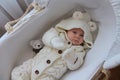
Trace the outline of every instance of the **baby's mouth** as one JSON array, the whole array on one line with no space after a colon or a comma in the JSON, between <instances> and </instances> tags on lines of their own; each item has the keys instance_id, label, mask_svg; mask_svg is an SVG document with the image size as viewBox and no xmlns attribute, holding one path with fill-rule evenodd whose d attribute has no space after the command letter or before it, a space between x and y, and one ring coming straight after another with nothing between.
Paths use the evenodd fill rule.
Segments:
<instances>
[{"instance_id":1,"label":"baby's mouth","mask_svg":"<svg viewBox=\"0 0 120 80\"><path fill-rule=\"evenodd\" d=\"M77 40L72 40L74 41L72 42L79 43L79 41Z\"/></svg>"}]
</instances>

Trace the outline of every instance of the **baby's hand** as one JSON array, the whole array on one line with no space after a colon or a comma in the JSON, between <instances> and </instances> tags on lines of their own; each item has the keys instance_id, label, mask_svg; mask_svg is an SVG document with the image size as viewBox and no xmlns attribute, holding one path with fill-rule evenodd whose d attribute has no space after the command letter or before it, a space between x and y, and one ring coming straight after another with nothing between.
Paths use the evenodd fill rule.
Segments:
<instances>
[{"instance_id":1,"label":"baby's hand","mask_svg":"<svg viewBox=\"0 0 120 80\"><path fill-rule=\"evenodd\" d=\"M66 50L65 50L62 55L62 58L67 62L73 64L76 59L76 54L75 56L74 48L70 48Z\"/></svg>"},{"instance_id":2,"label":"baby's hand","mask_svg":"<svg viewBox=\"0 0 120 80\"><path fill-rule=\"evenodd\" d=\"M67 49L63 52L62 57L66 58L70 57L74 57L75 55L74 51L75 53L75 49L76 48L72 47L68 49Z\"/></svg>"},{"instance_id":3,"label":"baby's hand","mask_svg":"<svg viewBox=\"0 0 120 80\"><path fill-rule=\"evenodd\" d=\"M57 49L63 50L65 47L64 43L62 39L58 37L57 37L51 40L51 42L52 46Z\"/></svg>"}]
</instances>

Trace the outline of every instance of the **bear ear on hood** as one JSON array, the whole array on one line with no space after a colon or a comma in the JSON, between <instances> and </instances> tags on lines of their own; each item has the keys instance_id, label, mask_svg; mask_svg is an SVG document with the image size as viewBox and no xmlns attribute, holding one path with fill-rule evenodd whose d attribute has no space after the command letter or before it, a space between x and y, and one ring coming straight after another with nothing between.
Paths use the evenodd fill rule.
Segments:
<instances>
[{"instance_id":1,"label":"bear ear on hood","mask_svg":"<svg viewBox=\"0 0 120 80\"><path fill-rule=\"evenodd\" d=\"M87 12L75 11L73 14L72 18L75 19L79 20L83 20L87 22L89 22L91 20L90 17L90 16Z\"/></svg>"},{"instance_id":2,"label":"bear ear on hood","mask_svg":"<svg viewBox=\"0 0 120 80\"><path fill-rule=\"evenodd\" d=\"M89 22L88 23L90 27L90 31L92 32L96 30L97 28L97 26L95 22L91 21Z\"/></svg>"},{"instance_id":3,"label":"bear ear on hood","mask_svg":"<svg viewBox=\"0 0 120 80\"><path fill-rule=\"evenodd\" d=\"M79 20L83 20L83 21L87 22L90 27L90 30L91 32L96 30L97 28L97 26L95 22L91 21L90 15L86 12L77 11L76 10L73 14L72 18L75 19Z\"/></svg>"},{"instance_id":4,"label":"bear ear on hood","mask_svg":"<svg viewBox=\"0 0 120 80\"><path fill-rule=\"evenodd\" d=\"M79 20L83 19L83 13L79 11L75 11L73 14L72 18L75 19Z\"/></svg>"}]
</instances>

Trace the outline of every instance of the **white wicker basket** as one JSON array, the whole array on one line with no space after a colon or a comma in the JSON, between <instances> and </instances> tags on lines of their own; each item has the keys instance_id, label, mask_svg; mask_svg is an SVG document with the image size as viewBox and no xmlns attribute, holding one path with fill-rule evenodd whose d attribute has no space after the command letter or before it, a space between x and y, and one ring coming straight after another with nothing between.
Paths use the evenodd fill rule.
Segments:
<instances>
[{"instance_id":1,"label":"white wicker basket","mask_svg":"<svg viewBox=\"0 0 120 80\"><path fill-rule=\"evenodd\" d=\"M68 17L75 10L80 10L84 8L84 9L88 11L92 18L94 20L98 22L99 30L99 31L94 33L96 38L94 43L94 47L90 50L86 57L84 65L78 70L76 71L70 72L61 79L66 80L78 80L78 76L80 80L90 80L101 66L105 60L108 60L107 56L111 57L111 56L115 55L112 53L118 54L119 52L115 49L119 49L120 39L119 37L120 33L119 34L120 28L119 29L120 23L120 5L119 7L120 1L118 0L50 0L42 3L42 0L35 0L32 5L34 9L28 9L31 11L27 11L24 16L17 20L12 22L8 22L5 27L8 28L8 33L1 37L0 42L0 80L10 80L10 73L14 66L17 65L21 64L21 63L29 58L31 58L33 54L31 49L29 45L30 40L37 38L41 38L42 34L48 29L53 26L58 21L63 18ZM9 31L9 27L10 29L12 26L12 30ZM44 4L46 5L41 5ZM98 33L97 35L95 34Z\"/></svg>"}]
</instances>

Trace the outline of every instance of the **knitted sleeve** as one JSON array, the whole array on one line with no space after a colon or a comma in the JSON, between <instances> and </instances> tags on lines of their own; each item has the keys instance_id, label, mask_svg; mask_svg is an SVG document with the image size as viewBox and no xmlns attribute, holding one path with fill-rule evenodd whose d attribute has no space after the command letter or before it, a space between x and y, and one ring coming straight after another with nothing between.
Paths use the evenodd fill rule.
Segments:
<instances>
[{"instance_id":1,"label":"knitted sleeve","mask_svg":"<svg viewBox=\"0 0 120 80\"><path fill-rule=\"evenodd\" d=\"M62 57L65 61L66 62L69 69L72 70L78 69L83 63L84 59L83 61L85 54L85 53L84 49L79 49L78 51L78 48L73 48L75 49L69 48L71 49L66 50L62 56Z\"/></svg>"}]
</instances>

